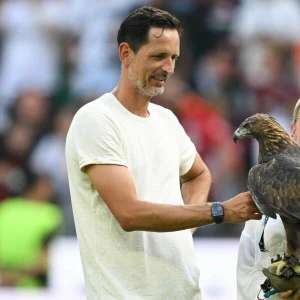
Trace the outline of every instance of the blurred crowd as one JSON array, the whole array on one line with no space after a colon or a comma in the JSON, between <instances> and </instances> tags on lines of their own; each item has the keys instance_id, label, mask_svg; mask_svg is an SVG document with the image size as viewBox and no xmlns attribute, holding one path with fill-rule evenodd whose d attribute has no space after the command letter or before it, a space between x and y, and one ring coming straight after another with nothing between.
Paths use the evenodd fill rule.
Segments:
<instances>
[{"instance_id":1,"label":"blurred crowd","mask_svg":"<svg viewBox=\"0 0 300 300\"><path fill-rule=\"evenodd\" d=\"M299 97L300 79L300 0L93 0L0 0L0 234L0 272L11 267L8 250L1 246L11 237L3 232L16 223L18 218L10 211L8 203L19 203L24 223L12 231L20 241L20 236L27 237L25 228L31 222L42 229L35 233L34 245L42 251L52 235L59 233L63 235L75 235L65 162L64 149L66 135L73 116L81 106L109 91L117 84L120 71L116 37L121 20L136 7L147 4L167 10L180 19L184 30L181 42L181 54L176 66L176 72L167 82L165 93L152 101L173 110L196 146L212 173L213 183L209 201L223 201L246 189L247 171L256 161L256 145L249 141L235 145L232 140L233 131L246 117L257 112L271 113L288 131L293 106ZM237 236L241 228L224 224L216 230L214 226L207 234ZM48 223L37 219L43 207L49 211ZM24 201L38 203L36 212L24 207ZM35 254L24 268L30 266L40 254ZM197 235L204 235L206 229L199 229ZM16 285L15 276L7 276ZM29 250L18 258L29 256ZM42 258L40 270L44 270Z\"/></svg>"}]
</instances>

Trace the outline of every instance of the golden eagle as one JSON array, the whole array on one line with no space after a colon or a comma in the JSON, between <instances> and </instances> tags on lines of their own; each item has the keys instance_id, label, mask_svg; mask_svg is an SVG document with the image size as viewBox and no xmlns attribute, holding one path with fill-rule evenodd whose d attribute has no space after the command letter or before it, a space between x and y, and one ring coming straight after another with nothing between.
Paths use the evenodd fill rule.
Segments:
<instances>
[{"instance_id":1,"label":"golden eagle","mask_svg":"<svg viewBox=\"0 0 300 300\"><path fill-rule=\"evenodd\" d=\"M276 213L280 215L285 229L287 244L285 252L285 256L282 261L272 264L268 269L264 270L264 274L268 277L275 273L277 277L283 278L281 283L274 287L280 290L285 290L289 289L296 290L295 286L292 287L288 285L289 282L296 281L292 278L298 278L297 283L298 286L300 271L300 148L294 140L273 117L266 114L255 114L244 120L235 132L233 138L235 142L240 139L249 138L253 138L257 140L259 144L259 149L258 164L251 168L248 175L248 188L256 205L262 213L272 218L276 218Z\"/></svg>"}]
</instances>

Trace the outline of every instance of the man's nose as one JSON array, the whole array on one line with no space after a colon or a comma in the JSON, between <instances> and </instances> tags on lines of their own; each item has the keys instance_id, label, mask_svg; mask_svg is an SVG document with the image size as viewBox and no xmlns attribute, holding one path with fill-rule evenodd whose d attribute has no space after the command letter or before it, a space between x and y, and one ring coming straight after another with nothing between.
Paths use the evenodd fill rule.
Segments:
<instances>
[{"instance_id":1,"label":"man's nose","mask_svg":"<svg viewBox=\"0 0 300 300\"><path fill-rule=\"evenodd\" d=\"M169 75L173 75L174 73L175 65L175 61L171 59L169 59L165 61L162 69L164 71Z\"/></svg>"}]
</instances>

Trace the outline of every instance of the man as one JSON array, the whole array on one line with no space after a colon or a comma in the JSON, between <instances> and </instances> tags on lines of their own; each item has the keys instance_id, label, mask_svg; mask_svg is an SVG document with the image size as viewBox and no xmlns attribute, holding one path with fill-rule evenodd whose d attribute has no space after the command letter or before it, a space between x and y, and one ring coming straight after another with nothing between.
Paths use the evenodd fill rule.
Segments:
<instances>
[{"instance_id":1,"label":"man","mask_svg":"<svg viewBox=\"0 0 300 300\"><path fill-rule=\"evenodd\" d=\"M215 220L236 223L251 219L260 219L261 217L248 192L240 194L227 202L213 206L206 202L211 182L209 171L176 118L171 111L149 102L151 98L163 93L165 81L174 72L175 62L179 55L180 33L180 24L178 20L165 11L146 6L133 11L122 23L118 33L119 55L122 65L122 70L119 84L112 93L108 93L81 108L74 118L67 137L66 152L71 195L75 221L86 283L87 296L89 300L94 299L201 299L199 284L199 274L192 241L191 228L214 223L210 207L216 207ZM224 219L222 212L224 207Z\"/></svg>"}]
</instances>

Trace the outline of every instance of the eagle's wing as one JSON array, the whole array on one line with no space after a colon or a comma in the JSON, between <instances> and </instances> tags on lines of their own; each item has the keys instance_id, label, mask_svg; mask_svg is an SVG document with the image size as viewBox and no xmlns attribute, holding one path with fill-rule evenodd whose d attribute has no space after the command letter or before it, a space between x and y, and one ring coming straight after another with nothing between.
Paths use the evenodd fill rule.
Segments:
<instances>
[{"instance_id":1,"label":"eagle's wing","mask_svg":"<svg viewBox=\"0 0 300 300\"><path fill-rule=\"evenodd\" d=\"M276 213L287 218L294 223L299 223L300 221L300 159L299 155L280 154L269 158L267 162L255 166L249 171L248 180L248 187L254 201L262 213L273 218L276 218Z\"/></svg>"}]
</instances>

